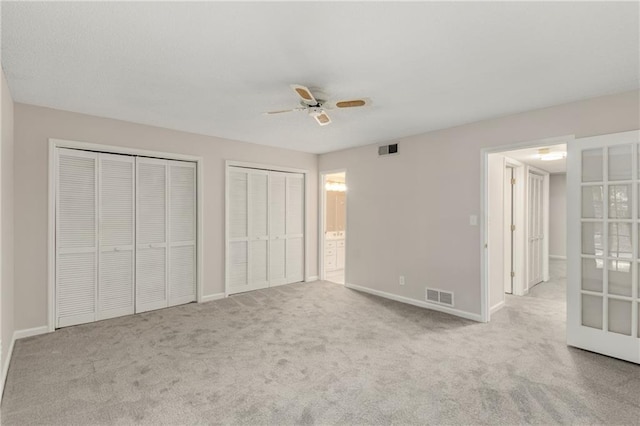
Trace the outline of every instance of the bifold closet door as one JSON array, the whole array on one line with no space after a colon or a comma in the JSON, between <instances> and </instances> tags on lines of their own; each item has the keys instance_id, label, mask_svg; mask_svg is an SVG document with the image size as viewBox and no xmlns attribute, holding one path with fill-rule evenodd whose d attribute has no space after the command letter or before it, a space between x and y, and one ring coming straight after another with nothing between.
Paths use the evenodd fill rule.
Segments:
<instances>
[{"instance_id":1,"label":"bifold closet door","mask_svg":"<svg viewBox=\"0 0 640 426\"><path fill-rule=\"evenodd\" d=\"M270 243L270 279L269 281L271 286L283 285L287 283L287 271L286 266L287 254L287 223L286 205L287 183L287 174L279 172L270 172L269 177L269 222L270 228L269 233Z\"/></svg>"},{"instance_id":2,"label":"bifold closet door","mask_svg":"<svg viewBox=\"0 0 640 426\"><path fill-rule=\"evenodd\" d=\"M133 156L106 154L99 154L99 197L98 201L99 211L98 312L97 320L132 314L134 313L134 247L135 215L134 211L135 199L135 160Z\"/></svg>"},{"instance_id":3,"label":"bifold closet door","mask_svg":"<svg viewBox=\"0 0 640 426\"><path fill-rule=\"evenodd\" d=\"M293 283L303 281L304 277L304 175L288 173L286 177L286 280L287 283Z\"/></svg>"},{"instance_id":4,"label":"bifold closet door","mask_svg":"<svg viewBox=\"0 0 640 426\"><path fill-rule=\"evenodd\" d=\"M227 208L228 224L228 245L227 260L229 293L237 293L268 287L268 260L269 256L268 237L268 172L260 170L230 167L228 171L228 204Z\"/></svg>"},{"instance_id":5,"label":"bifold closet door","mask_svg":"<svg viewBox=\"0 0 640 426\"><path fill-rule=\"evenodd\" d=\"M270 285L275 286L303 281L304 267L304 174L277 172L270 172L269 202L270 242Z\"/></svg>"},{"instance_id":6,"label":"bifold closet door","mask_svg":"<svg viewBox=\"0 0 640 426\"><path fill-rule=\"evenodd\" d=\"M98 153L62 149L57 150L56 223L56 328L95 321L98 308L98 294L97 290L98 270Z\"/></svg>"},{"instance_id":7,"label":"bifold closet door","mask_svg":"<svg viewBox=\"0 0 640 426\"><path fill-rule=\"evenodd\" d=\"M136 157L137 202L136 214L137 218L136 235L136 312L142 312L162 308L168 306L168 237L167 233L168 199L168 170L167 161L155 159Z\"/></svg>"},{"instance_id":8,"label":"bifold closet door","mask_svg":"<svg viewBox=\"0 0 640 426\"><path fill-rule=\"evenodd\" d=\"M196 266L196 163L176 161L168 161L169 181L169 273L169 306L177 305L196 301L196 279L197 275Z\"/></svg>"}]
</instances>

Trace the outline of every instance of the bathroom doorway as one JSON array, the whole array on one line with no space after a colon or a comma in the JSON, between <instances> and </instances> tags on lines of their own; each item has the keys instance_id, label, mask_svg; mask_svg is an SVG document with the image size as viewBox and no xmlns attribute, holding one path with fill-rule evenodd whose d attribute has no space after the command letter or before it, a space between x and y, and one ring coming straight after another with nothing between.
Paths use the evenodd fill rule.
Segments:
<instances>
[{"instance_id":1,"label":"bathroom doorway","mask_svg":"<svg viewBox=\"0 0 640 426\"><path fill-rule=\"evenodd\" d=\"M347 195L346 172L342 171L322 174L322 225L321 258L322 272L321 279L345 285L346 246L347 229Z\"/></svg>"}]
</instances>

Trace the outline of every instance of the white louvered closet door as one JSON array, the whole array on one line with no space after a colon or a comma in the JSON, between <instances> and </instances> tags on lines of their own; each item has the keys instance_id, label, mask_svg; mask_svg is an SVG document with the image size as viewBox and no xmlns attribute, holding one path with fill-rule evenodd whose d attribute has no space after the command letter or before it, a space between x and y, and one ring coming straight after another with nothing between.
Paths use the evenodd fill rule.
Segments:
<instances>
[{"instance_id":1,"label":"white louvered closet door","mask_svg":"<svg viewBox=\"0 0 640 426\"><path fill-rule=\"evenodd\" d=\"M254 290L269 287L269 271L268 267L269 255L268 204L268 191L269 187L268 178L268 172L263 170L252 170L249 172L248 191L248 208L249 258L249 281L251 290Z\"/></svg>"},{"instance_id":2,"label":"white louvered closet door","mask_svg":"<svg viewBox=\"0 0 640 426\"><path fill-rule=\"evenodd\" d=\"M167 161L155 159L136 157L137 192L136 196L137 202L137 224L136 231L137 235L136 264L136 312L142 312L162 308L168 306L168 282L167 278L168 254L167 234L168 198L168 184Z\"/></svg>"},{"instance_id":3,"label":"white louvered closet door","mask_svg":"<svg viewBox=\"0 0 640 426\"><path fill-rule=\"evenodd\" d=\"M98 155L94 153L64 149L57 150L56 226L56 328L95 321L97 309L97 278L98 236L97 161Z\"/></svg>"},{"instance_id":4,"label":"white louvered closet door","mask_svg":"<svg viewBox=\"0 0 640 426\"><path fill-rule=\"evenodd\" d=\"M169 306L177 305L196 301L196 279L197 275L196 266L196 163L169 160L169 235L170 239L169 248Z\"/></svg>"},{"instance_id":5,"label":"white louvered closet door","mask_svg":"<svg viewBox=\"0 0 640 426\"><path fill-rule=\"evenodd\" d=\"M287 218L286 207L287 179L287 173L275 172L269 172L269 179L269 264L270 276L269 278L270 286L282 285L287 283L286 257L287 241L286 226Z\"/></svg>"},{"instance_id":6,"label":"white louvered closet door","mask_svg":"<svg viewBox=\"0 0 640 426\"><path fill-rule=\"evenodd\" d=\"M248 190L249 174L247 169L232 167L228 168L228 182L227 230L228 243L227 254L227 280L229 293L236 293L250 290L249 284L248 213Z\"/></svg>"},{"instance_id":7,"label":"white louvered closet door","mask_svg":"<svg viewBox=\"0 0 640 426\"><path fill-rule=\"evenodd\" d=\"M291 174L286 175L286 283L293 283L303 281L304 277L304 174Z\"/></svg>"},{"instance_id":8,"label":"white louvered closet door","mask_svg":"<svg viewBox=\"0 0 640 426\"><path fill-rule=\"evenodd\" d=\"M134 157L123 155L99 154L99 197L98 201L99 209L99 240L98 301L98 319L105 319L134 313L134 247L135 215L134 211L135 197L135 161Z\"/></svg>"}]
</instances>

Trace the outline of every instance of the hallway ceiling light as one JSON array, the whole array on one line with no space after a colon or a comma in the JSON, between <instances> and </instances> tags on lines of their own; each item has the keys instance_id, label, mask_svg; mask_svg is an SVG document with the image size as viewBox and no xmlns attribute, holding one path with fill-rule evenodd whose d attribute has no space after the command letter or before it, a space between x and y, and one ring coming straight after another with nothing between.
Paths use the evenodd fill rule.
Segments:
<instances>
[{"instance_id":1,"label":"hallway ceiling light","mask_svg":"<svg viewBox=\"0 0 640 426\"><path fill-rule=\"evenodd\" d=\"M327 182L325 185L325 189L328 191L346 192L346 185L345 183L333 182Z\"/></svg>"},{"instance_id":2,"label":"hallway ceiling light","mask_svg":"<svg viewBox=\"0 0 640 426\"><path fill-rule=\"evenodd\" d=\"M562 151L550 152L549 148L542 148L538 150L538 158L543 161L551 161L560 160L566 158L567 153Z\"/></svg>"}]
</instances>

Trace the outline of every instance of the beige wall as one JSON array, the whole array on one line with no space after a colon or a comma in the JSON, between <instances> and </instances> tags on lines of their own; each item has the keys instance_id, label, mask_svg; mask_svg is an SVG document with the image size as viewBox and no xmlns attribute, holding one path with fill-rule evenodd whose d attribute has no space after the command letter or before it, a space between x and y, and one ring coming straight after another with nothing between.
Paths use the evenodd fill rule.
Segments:
<instances>
[{"instance_id":1,"label":"beige wall","mask_svg":"<svg viewBox=\"0 0 640 426\"><path fill-rule=\"evenodd\" d=\"M550 183L549 226L550 230L549 247L549 252L550 256L555 256L566 257L566 174L552 174L550 177Z\"/></svg>"},{"instance_id":2,"label":"beige wall","mask_svg":"<svg viewBox=\"0 0 640 426\"><path fill-rule=\"evenodd\" d=\"M455 309L477 314L481 312L480 226L469 226L469 215L481 213L481 149L575 133L576 138L640 129L640 91L632 91L499 118L395 140L399 145L399 156L377 157L377 146L367 146L320 155L319 170L346 169L349 183L348 204L348 230L346 282L422 301L426 285L455 292ZM401 274L406 276L406 285L398 286L398 278Z\"/></svg>"},{"instance_id":3,"label":"beige wall","mask_svg":"<svg viewBox=\"0 0 640 426\"><path fill-rule=\"evenodd\" d=\"M2 70L0 93L1 100L0 113L1 117L0 146L0 218L1 264L0 269L1 273L0 280L0 317L2 350L0 356L0 385L4 384L4 372L8 366L8 353L15 329L14 324L14 251L13 247L14 241L13 213L14 205L13 169L14 129L14 106L4 73Z\"/></svg>"},{"instance_id":4,"label":"beige wall","mask_svg":"<svg viewBox=\"0 0 640 426\"><path fill-rule=\"evenodd\" d=\"M48 138L54 138L200 156L204 157L204 195L203 220L204 236L203 240L204 278L203 295L210 295L224 292L224 199L225 159L307 169L310 173L306 188L309 209L307 213L307 244L309 269L305 276L317 276L317 156L298 152L192 134L114 120L15 103L15 237L15 274L17 283L15 297L16 316L15 321L17 330L47 325L47 251L48 199Z\"/></svg>"}]
</instances>

